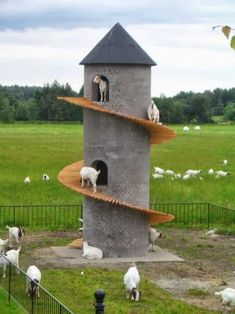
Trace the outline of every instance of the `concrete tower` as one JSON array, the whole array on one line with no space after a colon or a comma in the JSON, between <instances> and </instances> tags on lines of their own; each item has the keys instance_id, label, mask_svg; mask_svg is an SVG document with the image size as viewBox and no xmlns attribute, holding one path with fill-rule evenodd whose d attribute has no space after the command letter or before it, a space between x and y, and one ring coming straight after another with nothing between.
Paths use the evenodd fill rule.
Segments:
<instances>
[{"instance_id":1,"label":"concrete tower","mask_svg":"<svg viewBox=\"0 0 235 314\"><path fill-rule=\"evenodd\" d=\"M107 110L110 114L97 110L84 109L84 165L93 167L101 171L97 181L97 191L103 195L111 196L119 202L112 203L98 198L94 195L84 196L84 208L83 215L84 219L83 232L83 237L91 245L102 249L105 257L118 257L141 256L146 255L148 251L148 233L149 219L145 212L133 210L137 208L149 208L149 190L150 136L148 130L136 123L135 119L142 121L147 119L146 111L151 103L151 66L157 65L124 29L118 22L80 63L84 66L84 97L92 102L91 107L98 105ZM101 103L98 85L92 81L98 75L107 82L108 88L107 101ZM125 120L122 116L130 118Z\"/></svg>"}]
</instances>

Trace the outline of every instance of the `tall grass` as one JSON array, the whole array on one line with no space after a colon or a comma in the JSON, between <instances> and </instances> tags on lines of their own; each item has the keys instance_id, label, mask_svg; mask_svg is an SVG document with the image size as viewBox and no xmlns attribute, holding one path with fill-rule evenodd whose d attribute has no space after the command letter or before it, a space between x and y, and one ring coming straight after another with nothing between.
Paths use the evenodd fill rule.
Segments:
<instances>
[{"instance_id":1,"label":"tall grass","mask_svg":"<svg viewBox=\"0 0 235 314\"><path fill-rule=\"evenodd\" d=\"M82 201L82 197L76 193L62 186L57 180L58 172L66 165L83 158L83 126L78 124L14 124L8 125L0 124L0 167L1 171L0 180L0 205L23 204L76 204ZM188 133L183 132L182 126L171 126L176 132L176 138L160 145L154 145L151 149L151 173L153 166L159 166L165 169L170 169L182 173L188 169L202 169L203 180L179 181L168 178L157 180L150 179L150 199L159 202L211 202L235 208L235 125L201 125L201 131L195 131L192 126ZM207 175L208 168L231 170L231 176L220 179ZM41 177L43 173L47 173L51 179L48 183L42 182ZM32 180L31 184L25 186L22 181L26 176L30 176ZM228 159L229 163L225 168L220 165L221 159Z\"/></svg>"}]
</instances>

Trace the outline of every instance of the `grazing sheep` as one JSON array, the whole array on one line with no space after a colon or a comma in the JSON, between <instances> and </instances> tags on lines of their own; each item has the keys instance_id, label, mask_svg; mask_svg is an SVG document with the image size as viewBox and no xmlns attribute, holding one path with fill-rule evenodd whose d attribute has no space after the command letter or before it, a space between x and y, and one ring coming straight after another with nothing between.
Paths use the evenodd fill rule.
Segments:
<instances>
[{"instance_id":1,"label":"grazing sheep","mask_svg":"<svg viewBox=\"0 0 235 314\"><path fill-rule=\"evenodd\" d=\"M3 278L7 277L6 276L6 268L9 263L10 262L17 267L16 269L16 273L19 274L21 272L18 270L19 266L19 255L21 248L20 246L17 250L11 249L13 250L10 250L6 253L4 255L0 256L0 266L4 267L3 268ZM7 258L4 258L5 257Z\"/></svg>"},{"instance_id":2,"label":"grazing sheep","mask_svg":"<svg viewBox=\"0 0 235 314\"><path fill-rule=\"evenodd\" d=\"M227 176L231 174L231 172L227 171L227 172L220 170L219 171L215 171L216 177L217 178L223 177Z\"/></svg>"},{"instance_id":3,"label":"grazing sheep","mask_svg":"<svg viewBox=\"0 0 235 314\"><path fill-rule=\"evenodd\" d=\"M215 295L217 295L221 296L222 300L222 306L223 310L226 310L226 306L235 306L235 289L231 288L225 288L225 289L219 292L215 292Z\"/></svg>"},{"instance_id":4,"label":"grazing sheep","mask_svg":"<svg viewBox=\"0 0 235 314\"><path fill-rule=\"evenodd\" d=\"M214 170L212 168L208 170L208 174L210 175L214 174Z\"/></svg>"},{"instance_id":5,"label":"grazing sheep","mask_svg":"<svg viewBox=\"0 0 235 314\"><path fill-rule=\"evenodd\" d=\"M89 246L87 242L85 240L83 243L83 252L82 257L89 259L101 259L103 258L103 254L102 250L96 247Z\"/></svg>"},{"instance_id":6,"label":"grazing sheep","mask_svg":"<svg viewBox=\"0 0 235 314\"><path fill-rule=\"evenodd\" d=\"M138 301L139 301L140 293L138 289L139 281L140 283L140 278L138 270L135 264L132 265L125 274L123 279L125 287L126 293L126 298L131 300Z\"/></svg>"},{"instance_id":7,"label":"grazing sheep","mask_svg":"<svg viewBox=\"0 0 235 314\"><path fill-rule=\"evenodd\" d=\"M42 176L42 180L45 181L49 181L50 179L48 175L47 174L43 174Z\"/></svg>"},{"instance_id":8,"label":"grazing sheep","mask_svg":"<svg viewBox=\"0 0 235 314\"><path fill-rule=\"evenodd\" d=\"M154 179L158 179L163 178L163 175L156 173L152 174L152 175Z\"/></svg>"},{"instance_id":9,"label":"grazing sheep","mask_svg":"<svg viewBox=\"0 0 235 314\"><path fill-rule=\"evenodd\" d=\"M189 127L188 126L184 126L183 128L183 132L184 131L188 132L189 131Z\"/></svg>"},{"instance_id":10,"label":"grazing sheep","mask_svg":"<svg viewBox=\"0 0 235 314\"><path fill-rule=\"evenodd\" d=\"M160 174L163 175L165 171L161 168L159 167L154 167L153 170L154 168L154 173Z\"/></svg>"},{"instance_id":11,"label":"grazing sheep","mask_svg":"<svg viewBox=\"0 0 235 314\"><path fill-rule=\"evenodd\" d=\"M179 173L175 174L175 176L176 179L181 179L182 177L183 176Z\"/></svg>"},{"instance_id":12,"label":"grazing sheep","mask_svg":"<svg viewBox=\"0 0 235 314\"><path fill-rule=\"evenodd\" d=\"M31 181L30 177L29 176L25 178L24 181L25 184L29 184Z\"/></svg>"},{"instance_id":13,"label":"grazing sheep","mask_svg":"<svg viewBox=\"0 0 235 314\"><path fill-rule=\"evenodd\" d=\"M93 82L99 85L100 97L101 97L100 101L102 102L107 101L107 91L108 89L107 82L101 78L102 77L98 75L94 78Z\"/></svg>"},{"instance_id":14,"label":"grazing sheep","mask_svg":"<svg viewBox=\"0 0 235 314\"><path fill-rule=\"evenodd\" d=\"M197 125L197 127L196 125L194 129L196 130L200 130L201 129L199 125Z\"/></svg>"},{"instance_id":15,"label":"grazing sheep","mask_svg":"<svg viewBox=\"0 0 235 314\"><path fill-rule=\"evenodd\" d=\"M149 245L152 245L152 252L156 251L154 249L154 245L157 239L162 237L162 233L151 227L149 227L148 236L148 241Z\"/></svg>"},{"instance_id":16,"label":"grazing sheep","mask_svg":"<svg viewBox=\"0 0 235 314\"><path fill-rule=\"evenodd\" d=\"M25 229L22 227L12 227L6 226L6 227L9 231L9 246L12 247L12 243L14 239L17 244L18 244L22 242L25 232Z\"/></svg>"},{"instance_id":17,"label":"grazing sheep","mask_svg":"<svg viewBox=\"0 0 235 314\"><path fill-rule=\"evenodd\" d=\"M34 265L30 265L32 266L29 266L26 272L27 277L26 278L26 292L32 299L36 294L39 298L40 297L39 290L39 286L41 278L41 273L39 269Z\"/></svg>"},{"instance_id":18,"label":"grazing sheep","mask_svg":"<svg viewBox=\"0 0 235 314\"><path fill-rule=\"evenodd\" d=\"M193 177L189 174L184 174L186 175L183 175L182 179L184 180L188 180L192 178Z\"/></svg>"},{"instance_id":19,"label":"grazing sheep","mask_svg":"<svg viewBox=\"0 0 235 314\"><path fill-rule=\"evenodd\" d=\"M81 180L82 178L81 187L85 186L84 185L84 180L90 180L92 184L93 188L93 192L96 192L96 183L98 176L99 175L101 171L100 170L98 171L95 169L91 167L82 167L81 171L80 172ZM89 181L87 181L87 186L89 186Z\"/></svg>"},{"instance_id":20,"label":"grazing sheep","mask_svg":"<svg viewBox=\"0 0 235 314\"><path fill-rule=\"evenodd\" d=\"M9 240L9 239L4 240L0 239L0 256L2 253L3 255L5 251L5 247Z\"/></svg>"},{"instance_id":21,"label":"grazing sheep","mask_svg":"<svg viewBox=\"0 0 235 314\"><path fill-rule=\"evenodd\" d=\"M202 172L201 170L192 170L190 169L186 171L185 174L188 174L192 176L196 176Z\"/></svg>"},{"instance_id":22,"label":"grazing sheep","mask_svg":"<svg viewBox=\"0 0 235 314\"><path fill-rule=\"evenodd\" d=\"M148 119L152 122L157 123L159 123L159 118L160 116L159 111L156 105L153 100L152 100L150 105L148 109L147 110Z\"/></svg>"}]
</instances>

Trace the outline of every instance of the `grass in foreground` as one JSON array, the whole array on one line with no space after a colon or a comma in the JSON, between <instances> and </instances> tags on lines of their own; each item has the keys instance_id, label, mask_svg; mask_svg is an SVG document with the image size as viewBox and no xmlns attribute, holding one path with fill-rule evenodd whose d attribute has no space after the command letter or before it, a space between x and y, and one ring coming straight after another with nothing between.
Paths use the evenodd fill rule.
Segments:
<instances>
[{"instance_id":1,"label":"grass in foreground","mask_svg":"<svg viewBox=\"0 0 235 314\"><path fill-rule=\"evenodd\" d=\"M25 313L15 302L14 300L8 301L8 296L6 294L5 295L1 289L0 290L0 306L1 314L20 314Z\"/></svg>"}]
</instances>

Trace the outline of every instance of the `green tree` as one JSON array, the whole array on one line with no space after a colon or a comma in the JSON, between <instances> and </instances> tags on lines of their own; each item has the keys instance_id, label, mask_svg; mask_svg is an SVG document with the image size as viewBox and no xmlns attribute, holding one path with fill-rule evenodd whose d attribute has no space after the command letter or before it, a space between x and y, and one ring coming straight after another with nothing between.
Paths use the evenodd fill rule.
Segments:
<instances>
[{"instance_id":1,"label":"green tree","mask_svg":"<svg viewBox=\"0 0 235 314\"><path fill-rule=\"evenodd\" d=\"M224 116L226 120L228 120L235 121L235 103L230 103L232 104L227 105L225 109Z\"/></svg>"}]
</instances>

